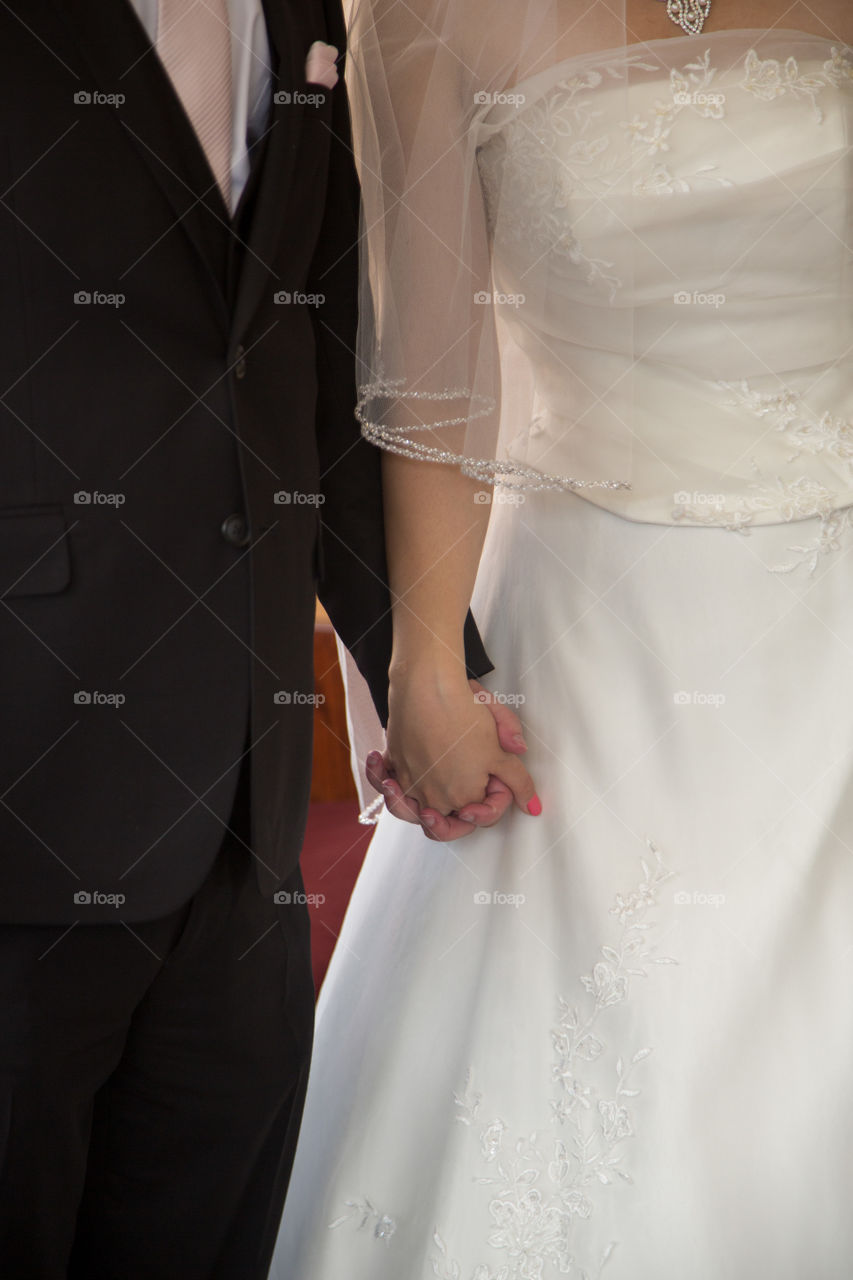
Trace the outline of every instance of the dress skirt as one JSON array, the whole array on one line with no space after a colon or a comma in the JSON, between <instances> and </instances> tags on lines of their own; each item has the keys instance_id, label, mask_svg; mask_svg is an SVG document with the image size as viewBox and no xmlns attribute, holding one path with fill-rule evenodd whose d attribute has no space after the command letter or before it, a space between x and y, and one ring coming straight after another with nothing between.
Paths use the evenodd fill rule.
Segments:
<instances>
[{"instance_id":1,"label":"dress skirt","mask_svg":"<svg viewBox=\"0 0 853 1280\"><path fill-rule=\"evenodd\" d=\"M538 819L515 810L496 828L444 846L384 814L371 844L321 996L314 1063L296 1165L271 1280L646 1280L849 1280L853 1269L853 562L848 515L735 530L633 523L575 495L536 492L522 501L496 498L473 606L496 670L483 682L520 711L529 748L525 759L545 808Z\"/></svg>"}]
</instances>

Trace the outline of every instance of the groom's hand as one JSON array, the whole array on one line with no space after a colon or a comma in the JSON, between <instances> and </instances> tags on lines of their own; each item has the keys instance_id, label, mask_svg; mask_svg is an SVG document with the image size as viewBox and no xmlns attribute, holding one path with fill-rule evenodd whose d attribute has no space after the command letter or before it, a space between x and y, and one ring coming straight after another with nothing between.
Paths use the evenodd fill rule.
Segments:
<instances>
[{"instance_id":1,"label":"groom's hand","mask_svg":"<svg viewBox=\"0 0 853 1280\"><path fill-rule=\"evenodd\" d=\"M400 820L420 825L429 838L444 842L470 835L476 827L490 827L498 823L513 802L513 793L499 778L490 776L484 801L463 806L453 815L444 815L433 809L420 807L413 798L405 796L384 756L376 750L367 756L366 773L371 785L384 796L388 810ZM477 699L487 705L495 721L500 747L507 753L523 755L527 748L519 718L510 707L498 701L477 681L472 679L468 682Z\"/></svg>"}]
</instances>

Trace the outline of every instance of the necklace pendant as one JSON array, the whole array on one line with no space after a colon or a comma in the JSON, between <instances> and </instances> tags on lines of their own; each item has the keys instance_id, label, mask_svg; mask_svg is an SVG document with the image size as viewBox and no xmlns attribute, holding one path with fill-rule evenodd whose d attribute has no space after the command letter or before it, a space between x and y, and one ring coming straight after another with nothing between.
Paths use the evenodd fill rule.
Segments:
<instances>
[{"instance_id":1,"label":"necklace pendant","mask_svg":"<svg viewBox=\"0 0 853 1280\"><path fill-rule=\"evenodd\" d=\"M711 0L667 0L667 11L670 18L688 34L697 34L701 33L704 23L710 12Z\"/></svg>"}]
</instances>

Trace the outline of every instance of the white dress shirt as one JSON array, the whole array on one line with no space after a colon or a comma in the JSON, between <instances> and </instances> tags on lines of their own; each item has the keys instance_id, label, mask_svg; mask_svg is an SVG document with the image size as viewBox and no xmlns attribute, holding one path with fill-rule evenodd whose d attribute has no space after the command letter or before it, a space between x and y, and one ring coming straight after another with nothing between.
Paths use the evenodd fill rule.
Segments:
<instances>
[{"instance_id":1,"label":"white dress shirt","mask_svg":"<svg viewBox=\"0 0 853 1280\"><path fill-rule=\"evenodd\" d=\"M226 0L232 37L232 78L233 108L231 209L236 208L250 172L249 147L262 135L267 123L272 80L271 57L262 0ZM130 0L152 43L156 45L158 30L158 0Z\"/></svg>"}]
</instances>

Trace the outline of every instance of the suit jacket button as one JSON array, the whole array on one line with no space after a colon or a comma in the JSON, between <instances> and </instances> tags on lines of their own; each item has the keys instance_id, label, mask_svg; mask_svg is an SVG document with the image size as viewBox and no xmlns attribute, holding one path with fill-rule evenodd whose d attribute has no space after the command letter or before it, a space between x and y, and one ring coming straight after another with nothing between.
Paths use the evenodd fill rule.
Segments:
<instances>
[{"instance_id":1,"label":"suit jacket button","mask_svg":"<svg viewBox=\"0 0 853 1280\"><path fill-rule=\"evenodd\" d=\"M235 351L235 356L234 373L237 378L241 379L246 376L246 370L245 349L243 345L238 345Z\"/></svg>"},{"instance_id":2,"label":"suit jacket button","mask_svg":"<svg viewBox=\"0 0 853 1280\"><path fill-rule=\"evenodd\" d=\"M247 522L242 515L236 513L228 516L221 525L221 532L226 541L236 547L244 547L248 545L251 539L251 534Z\"/></svg>"}]
</instances>

